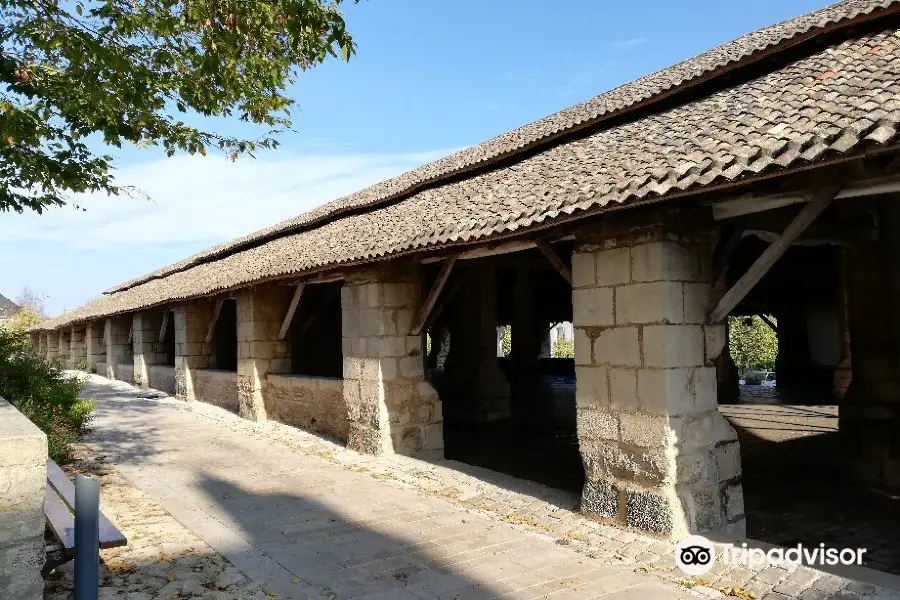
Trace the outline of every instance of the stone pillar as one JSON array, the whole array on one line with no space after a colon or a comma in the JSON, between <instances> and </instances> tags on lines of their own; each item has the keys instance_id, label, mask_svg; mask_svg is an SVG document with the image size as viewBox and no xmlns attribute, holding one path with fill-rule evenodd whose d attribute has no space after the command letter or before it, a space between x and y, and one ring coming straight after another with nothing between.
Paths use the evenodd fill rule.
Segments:
<instances>
[{"instance_id":1,"label":"stone pillar","mask_svg":"<svg viewBox=\"0 0 900 600\"><path fill-rule=\"evenodd\" d=\"M896 308L900 293L897 279L900 274L900 212L886 201L880 206L881 244L851 246L845 249L848 318L852 359L852 380L839 407L839 430L849 477L867 485L900 488L900 338L900 319Z\"/></svg>"},{"instance_id":2,"label":"stone pillar","mask_svg":"<svg viewBox=\"0 0 900 600\"><path fill-rule=\"evenodd\" d=\"M341 292L344 393L350 424L348 446L355 450L372 454L396 453L435 456L443 456L442 406L436 391L425 379L424 369L425 335L411 335L411 328L422 299L419 265L403 263L354 273L346 279Z\"/></svg>"},{"instance_id":3,"label":"stone pillar","mask_svg":"<svg viewBox=\"0 0 900 600\"><path fill-rule=\"evenodd\" d=\"M131 349L131 345L128 340L130 327L130 321L120 318L106 318L105 325L106 349L106 364L107 372L103 375L111 379L117 379L116 367L120 364L126 364L130 359Z\"/></svg>"},{"instance_id":4,"label":"stone pillar","mask_svg":"<svg viewBox=\"0 0 900 600\"><path fill-rule=\"evenodd\" d=\"M278 339L280 328L287 311L294 288L276 285L255 287L238 295L236 299L238 345L237 390L240 416L251 421L263 421L267 418L263 394L267 373L289 371L290 361L290 343L286 340L282 341Z\"/></svg>"},{"instance_id":5,"label":"stone pillar","mask_svg":"<svg viewBox=\"0 0 900 600\"><path fill-rule=\"evenodd\" d=\"M134 384L145 389L151 386L149 367L155 364L163 364L166 356L162 350L159 335L162 322L162 312L156 311L144 311L135 313L132 318L132 330L134 377Z\"/></svg>"},{"instance_id":6,"label":"stone pillar","mask_svg":"<svg viewBox=\"0 0 900 600\"><path fill-rule=\"evenodd\" d=\"M58 332L58 352L57 357L61 365L65 368L70 368L71 366L70 360L71 356L70 342L71 334L71 329L60 329Z\"/></svg>"},{"instance_id":7,"label":"stone pillar","mask_svg":"<svg viewBox=\"0 0 900 600\"><path fill-rule=\"evenodd\" d=\"M106 361L106 348L103 342L105 323L104 321L92 321L87 324L85 336L86 350L86 359L88 371L93 372L97 372L97 363L101 363Z\"/></svg>"},{"instance_id":8,"label":"stone pillar","mask_svg":"<svg viewBox=\"0 0 900 600\"><path fill-rule=\"evenodd\" d=\"M736 433L717 410L715 362L728 338L726 325L704 326L711 301L709 274L710 246L701 222L677 219L674 215L637 212L608 217L601 226L577 232L573 261L573 304L575 336L577 431L586 474L581 511L608 522L678 540L688 533L720 530L742 535L745 529L739 448Z\"/></svg>"},{"instance_id":9,"label":"stone pillar","mask_svg":"<svg viewBox=\"0 0 900 600\"><path fill-rule=\"evenodd\" d=\"M50 331L46 333L47 338L46 345L46 356L47 360L52 361L57 360L59 356L59 333L56 331Z\"/></svg>"},{"instance_id":10,"label":"stone pillar","mask_svg":"<svg viewBox=\"0 0 900 600\"><path fill-rule=\"evenodd\" d=\"M43 581L40 573L45 557L44 533L46 521L44 507L48 450L46 435L5 400L0 397L0 481L5 482L0 487L0 592L0 598L20 600L40 600L43 596Z\"/></svg>"},{"instance_id":11,"label":"stone pillar","mask_svg":"<svg viewBox=\"0 0 900 600\"><path fill-rule=\"evenodd\" d=\"M174 311L175 327L175 359L176 397L186 401L192 401L196 400L193 379L193 373L196 368L208 368L213 345L204 341L212 314L212 304L205 300L189 301L177 306Z\"/></svg>"},{"instance_id":12,"label":"stone pillar","mask_svg":"<svg viewBox=\"0 0 900 600\"><path fill-rule=\"evenodd\" d=\"M36 336L37 342L35 345L35 349L41 358L46 358L47 353L46 334L45 332L37 332Z\"/></svg>"},{"instance_id":13,"label":"stone pillar","mask_svg":"<svg viewBox=\"0 0 900 600\"><path fill-rule=\"evenodd\" d=\"M473 265L470 277L460 290L451 329L452 341L446 367L446 376L451 396L457 408L453 411L454 417L466 421L482 422L508 419L511 415L510 387L500 366L497 355L500 342L498 335L496 280L494 269L487 265ZM515 330L512 336L515 340Z\"/></svg>"},{"instance_id":14,"label":"stone pillar","mask_svg":"<svg viewBox=\"0 0 900 600\"><path fill-rule=\"evenodd\" d=\"M72 368L76 368L79 364L84 365L86 361L85 329L77 329L74 325L71 327L70 342L70 363Z\"/></svg>"}]
</instances>

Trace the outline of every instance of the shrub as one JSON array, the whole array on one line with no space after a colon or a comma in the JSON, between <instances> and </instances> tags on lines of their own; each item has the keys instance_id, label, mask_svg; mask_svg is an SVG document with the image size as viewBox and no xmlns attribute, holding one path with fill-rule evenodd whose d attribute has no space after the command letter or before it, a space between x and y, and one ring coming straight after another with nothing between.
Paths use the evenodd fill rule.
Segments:
<instances>
[{"instance_id":1,"label":"shrub","mask_svg":"<svg viewBox=\"0 0 900 600\"><path fill-rule=\"evenodd\" d=\"M47 435L50 457L60 463L64 463L71 459L71 444L88 423L94 407L94 401L77 398L84 387L82 381L74 376L67 376L55 362L48 361L39 356L27 341L27 337L23 332L0 328L0 395L12 404Z\"/></svg>"}]
</instances>

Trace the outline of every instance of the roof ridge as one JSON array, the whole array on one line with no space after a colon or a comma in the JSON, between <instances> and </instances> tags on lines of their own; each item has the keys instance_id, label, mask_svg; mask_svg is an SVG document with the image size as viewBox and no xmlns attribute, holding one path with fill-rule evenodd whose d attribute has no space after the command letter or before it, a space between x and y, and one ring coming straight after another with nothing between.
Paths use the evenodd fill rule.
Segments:
<instances>
[{"instance_id":1,"label":"roof ridge","mask_svg":"<svg viewBox=\"0 0 900 600\"><path fill-rule=\"evenodd\" d=\"M813 36L866 15L900 5L900 0L843 0L825 7L751 32L699 54L611 89L582 102L401 174L330 202L274 225L211 247L179 261L107 289L103 294L112 294L229 254L241 248L304 229L312 228L350 212L365 211L409 196L417 191L466 172L489 167L497 162L522 154L539 145L641 107L658 102L672 93L726 74L745 61L788 47L808 38L809 31L818 30Z\"/></svg>"}]
</instances>

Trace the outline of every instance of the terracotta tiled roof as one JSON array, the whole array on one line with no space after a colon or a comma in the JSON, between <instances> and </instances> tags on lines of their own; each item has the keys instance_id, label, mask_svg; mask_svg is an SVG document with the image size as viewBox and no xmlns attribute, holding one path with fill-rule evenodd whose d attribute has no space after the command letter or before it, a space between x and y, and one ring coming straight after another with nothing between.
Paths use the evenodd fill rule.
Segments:
<instances>
[{"instance_id":1,"label":"terracotta tiled roof","mask_svg":"<svg viewBox=\"0 0 900 600\"><path fill-rule=\"evenodd\" d=\"M17 312L20 308L18 305L1 294L0 295L0 319L6 319L10 317Z\"/></svg>"},{"instance_id":2,"label":"terracotta tiled roof","mask_svg":"<svg viewBox=\"0 0 900 600\"><path fill-rule=\"evenodd\" d=\"M303 228L309 228L325 220L332 220L344 212L375 206L407 196L422 188L467 171L481 168L523 152L565 134L597 123L719 74L738 65L846 22L890 8L896 8L900 0L846 0L827 7L748 34L685 61L633 81L576 105L467 149L331 202L286 221L208 249L197 254L107 290L110 293L208 261L246 245Z\"/></svg>"},{"instance_id":3,"label":"terracotta tiled roof","mask_svg":"<svg viewBox=\"0 0 900 600\"><path fill-rule=\"evenodd\" d=\"M702 99L552 147L517 162L419 192L402 201L331 221L307 231L293 233L107 296L42 325L46 328L197 296L311 270L380 258L393 254L494 237L587 210L715 187L794 167L812 165L832 157L847 157L900 142L900 31L892 28L839 43L757 78L710 95Z\"/></svg>"}]
</instances>

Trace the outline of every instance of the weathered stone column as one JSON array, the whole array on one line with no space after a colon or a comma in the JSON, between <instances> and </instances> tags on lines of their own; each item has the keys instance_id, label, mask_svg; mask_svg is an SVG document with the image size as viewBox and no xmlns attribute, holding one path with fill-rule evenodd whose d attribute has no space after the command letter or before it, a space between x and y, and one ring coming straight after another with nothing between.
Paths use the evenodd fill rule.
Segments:
<instances>
[{"instance_id":1,"label":"weathered stone column","mask_svg":"<svg viewBox=\"0 0 900 600\"><path fill-rule=\"evenodd\" d=\"M46 359L52 361L58 359L59 353L59 333L56 331L46 332Z\"/></svg>"},{"instance_id":2,"label":"weathered stone column","mask_svg":"<svg viewBox=\"0 0 900 600\"><path fill-rule=\"evenodd\" d=\"M371 454L394 453L443 456L442 406L436 391L425 379L424 369L425 335L411 336L411 328L422 298L419 266L414 264L395 264L356 273L347 278L341 292L342 316L344 395L350 423L348 447Z\"/></svg>"},{"instance_id":3,"label":"weathered stone column","mask_svg":"<svg viewBox=\"0 0 900 600\"><path fill-rule=\"evenodd\" d=\"M71 366L70 360L71 356L71 350L70 346L71 342L71 330L66 328L58 330L58 352L57 357L63 367L68 368Z\"/></svg>"},{"instance_id":4,"label":"weathered stone column","mask_svg":"<svg viewBox=\"0 0 900 600\"><path fill-rule=\"evenodd\" d=\"M106 318L105 325L106 349L106 361L107 373L104 374L107 378L116 379L117 375L116 369L119 364L124 364L128 359L130 352L130 345L128 341L129 331L129 325L123 318Z\"/></svg>"},{"instance_id":5,"label":"weathered stone column","mask_svg":"<svg viewBox=\"0 0 900 600\"><path fill-rule=\"evenodd\" d=\"M87 324L85 336L86 350L86 359L88 371L93 372L97 372L97 363L101 363L106 361L106 348L103 343L105 321L92 321Z\"/></svg>"},{"instance_id":6,"label":"weathered stone column","mask_svg":"<svg viewBox=\"0 0 900 600\"><path fill-rule=\"evenodd\" d=\"M133 314L132 321L134 380L135 385L144 388L151 387L149 368L151 365L165 363L165 356L159 347L158 339L162 321L162 313L158 311L141 311Z\"/></svg>"},{"instance_id":7,"label":"weathered stone column","mask_svg":"<svg viewBox=\"0 0 900 600\"><path fill-rule=\"evenodd\" d=\"M35 347L39 357L46 358L47 352L47 340L45 332L37 332L36 337L37 341Z\"/></svg>"},{"instance_id":8,"label":"weathered stone column","mask_svg":"<svg viewBox=\"0 0 900 600\"><path fill-rule=\"evenodd\" d=\"M279 330L289 305L293 288L272 285L256 287L242 292L236 297L238 346L237 389L240 416L251 421L264 421L267 417L263 395L266 377L271 372L285 371L285 361L289 365L289 342L278 340Z\"/></svg>"},{"instance_id":9,"label":"weathered stone column","mask_svg":"<svg viewBox=\"0 0 900 600\"><path fill-rule=\"evenodd\" d=\"M896 309L900 293L900 213L890 202L883 202L879 210L879 220L882 227L880 244L850 246L845 249L848 317L851 353L852 380L839 407L839 431L842 441L848 476L864 484L894 488L900 487L900 338L900 319Z\"/></svg>"},{"instance_id":10,"label":"weathered stone column","mask_svg":"<svg viewBox=\"0 0 900 600\"><path fill-rule=\"evenodd\" d=\"M44 535L46 520L44 509L48 449L46 435L5 400L0 397L0 481L5 482L0 487L0 592L0 598L14 600L40 600L43 596L43 582L40 572L45 559Z\"/></svg>"},{"instance_id":11,"label":"weathered stone column","mask_svg":"<svg viewBox=\"0 0 900 600\"><path fill-rule=\"evenodd\" d=\"M692 532L719 530L743 533L744 521L739 448L735 432L717 410L715 361L725 344L727 327L704 325L710 300L709 263L710 248L702 225L645 212L608 217L602 226L577 232L573 262L573 300L575 340L577 422L579 442L586 473L581 511L615 524L676 539Z\"/></svg>"},{"instance_id":12,"label":"weathered stone column","mask_svg":"<svg viewBox=\"0 0 900 600\"><path fill-rule=\"evenodd\" d=\"M475 265L469 278L459 292L458 309L452 320L450 352L447 359L446 373L452 396L459 407L452 413L465 421L482 422L507 419L511 416L510 387L505 374L500 367L497 355L498 335L496 280L494 269L487 265Z\"/></svg>"},{"instance_id":13,"label":"weathered stone column","mask_svg":"<svg viewBox=\"0 0 900 600\"><path fill-rule=\"evenodd\" d=\"M84 328L78 329L73 325L71 328L70 343L70 364L72 368L76 368L80 364L86 363L86 355L85 332Z\"/></svg>"},{"instance_id":14,"label":"weathered stone column","mask_svg":"<svg viewBox=\"0 0 900 600\"><path fill-rule=\"evenodd\" d=\"M205 342L205 338L212 313L212 307L211 302L204 300L186 302L175 307L174 313L175 325L175 355L176 397L186 401L192 401L196 400L193 378L193 373L195 369L208 367L213 345Z\"/></svg>"}]
</instances>

